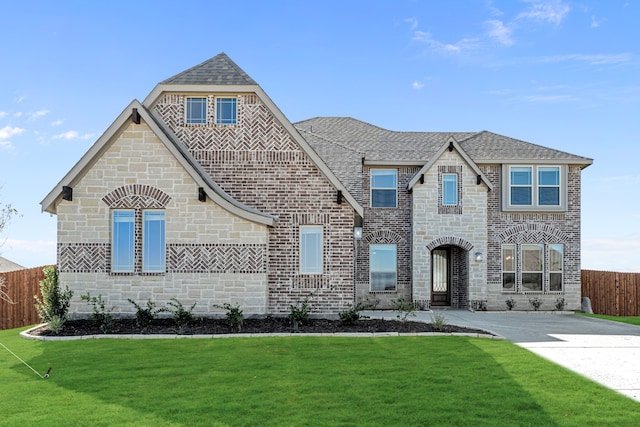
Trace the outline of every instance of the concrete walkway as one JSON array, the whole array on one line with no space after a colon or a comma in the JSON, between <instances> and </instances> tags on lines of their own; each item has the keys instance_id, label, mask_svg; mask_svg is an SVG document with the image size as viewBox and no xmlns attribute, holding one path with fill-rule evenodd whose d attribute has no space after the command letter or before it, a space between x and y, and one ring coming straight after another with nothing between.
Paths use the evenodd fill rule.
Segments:
<instances>
[{"instance_id":1,"label":"concrete walkway","mask_svg":"<svg viewBox=\"0 0 640 427\"><path fill-rule=\"evenodd\" d=\"M465 310L433 310L433 312L416 312L416 319L432 321L432 314L443 314L448 324L484 329L498 335L551 361L640 402L640 326L579 316L572 313L530 312L473 312ZM396 317L396 312L378 311L365 313L372 317Z\"/></svg>"}]
</instances>

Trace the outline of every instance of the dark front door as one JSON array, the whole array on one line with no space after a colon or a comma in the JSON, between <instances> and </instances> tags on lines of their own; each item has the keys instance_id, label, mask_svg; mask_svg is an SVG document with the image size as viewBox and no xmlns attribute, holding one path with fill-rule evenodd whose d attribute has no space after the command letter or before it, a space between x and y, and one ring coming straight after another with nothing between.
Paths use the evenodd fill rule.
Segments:
<instances>
[{"instance_id":1,"label":"dark front door","mask_svg":"<svg viewBox=\"0 0 640 427\"><path fill-rule=\"evenodd\" d=\"M450 306L450 253L448 249L436 249L432 251L432 279L431 306Z\"/></svg>"}]
</instances>

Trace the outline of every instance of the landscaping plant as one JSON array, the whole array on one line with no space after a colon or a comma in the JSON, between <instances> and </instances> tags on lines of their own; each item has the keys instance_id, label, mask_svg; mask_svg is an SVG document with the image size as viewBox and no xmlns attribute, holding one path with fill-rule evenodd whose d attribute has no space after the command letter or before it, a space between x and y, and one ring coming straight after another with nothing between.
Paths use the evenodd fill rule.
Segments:
<instances>
[{"instance_id":1,"label":"landscaping plant","mask_svg":"<svg viewBox=\"0 0 640 427\"><path fill-rule=\"evenodd\" d=\"M543 302L541 298L537 297L530 297L529 299L529 303L530 303L534 310L534 311L538 311L540 308Z\"/></svg>"},{"instance_id":2,"label":"landscaping plant","mask_svg":"<svg viewBox=\"0 0 640 427\"><path fill-rule=\"evenodd\" d=\"M171 298L171 300L166 304L169 306L166 310L172 313L173 319L176 324L178 328L178 333L183 333L187 327L193 325L195 321L194 317L192 312L198 302L194 302L192 306L187 310L180 301L175 298Z\"/></svg>"},{"instance_id":3,"label":"landscaping plant","mask_svg":"<svg viewBox=\"0 0 640 427\"><path fill-rule=\"evenodd\" d=\"M156 304L150 300L147 301L146 308L141 306L131 299L127 300L136 307L136 312L135 317L137 326L143 329L147 328L150 325L151 321L155 319L158 313L165 311L167 309L161 308L156 308Z\"/></svg>"},{"instance_id":4,"label":"landscaping plant","mask_svg":"<svg viewBox=\"0 0 640 427\"><path fill-rule=\"evenodd\" d=\"M234 307L230 303L225 303L221 305L213 304L214 307L226 310L225 316L227 323L231 328L235 329L239 332L241 332L244 322L244 318L243 311L237 303Z\"/></svg>"},{"instance_id":5,"label":"landscaping plant","mask_svg":"<svg viewBox=\"0 0 640 427\"><path fill-rule=\"evenodd\" d=\"M309 303L309 299L313 296L313 293L307 296L302 302L295 305L291 304L289 317L293 325L294 332L299 332L299 326L304 324L308 322L311 310L311 307Z\"/></svg>"},{"instance_id":6,"label":"landscaping plant","mask_svg":"<svg viewBox=\"0 0 640 427\"><path fill-rule=\"evenodd\" d=\"M355 324L359 320L363 318L369 318L366 316L364 316L359 312L368 308L368 307L361 302L357 302L356 304L351 306L348 310L344 311L338 313L340 319L344 324L349 325Z\"/></svg>"},{"instance_id":7,"label":"landscaping plant","mask_svg":"<svg viewBox=\"0 0 640 427\"><path fill-rule=\"evenodd\" d=\"M402 321L406 321L409 316L415 316L415 312L417 308L415 303L413 301L409 301L404 298L400 298L396 300L391 300L394 306L394 310L398 313L396 317Z\"/></svg>"},{"instance_id":8,"label":"landscaping plant","mask_svg":"<svg viewBox=\"0 0 640 427\"><path fill-rule=\"evenodd\" d=\"M105 302L100 294L96 297L92 297L88 291L86 295L81 295L81 299L91 305L93 309L92 318L101 331L106 334L112 330L114 319L112 313L115 307L111 307L107 308Z\"/></svg>"},{"instance_id":9,"label":"landscaping plant","mask_svg":"<svg viewBox=\"0 0 640 427\"><path fill-rule=\"evenodd\" d=\"M40 288L42 295L42 301L38 295L34 296L35 302L35 308L42 321L49 323L49 328L56 333L60 331L66 321L71 299L73 295L73 291L66 287L64 291L60 288L58 270L52 266L46 266L43 270L45 278L40 283Z\"/></svg>"},{"instance_id":10,"label":"landscaping plant","mask_svg":"<svg viewBox=\"0 0 640 427\"><path fill-rule=\"evenodd\" d=\"M446 325L446 318L444 314L442 313L434 313L431 315L432 319L432 323L434 328L438 331L443 331Z\"/></svg>"},{"instance_id":11,"label":"landscaping plant","mask_svg":"<svg viewBox=\"0 0 640 427\"><path fill-rule=\"evenodd\" d=\"M517 305L517 303L514 299L510 297L505 301L508 312L509 311L513 310Z\"/></svg>"},{"instance_id":12,"label":"landscaping plant","mask_svg":"<svg viewBox=\"0 0 640 427\"><path fill-rule=\"evenodd\" d=\"M555 302L555 306L556 310L561 311L563 311L565 308L567 304L564 298L562 297L558 297Z\"/></svg>"}]
</instances>

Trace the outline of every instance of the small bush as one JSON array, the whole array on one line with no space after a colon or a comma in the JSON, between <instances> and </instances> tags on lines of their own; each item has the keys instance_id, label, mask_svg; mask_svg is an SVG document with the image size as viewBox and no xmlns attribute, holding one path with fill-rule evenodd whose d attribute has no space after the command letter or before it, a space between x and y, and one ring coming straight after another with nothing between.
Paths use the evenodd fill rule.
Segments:
<instances>
[{"instance_id":1,"label":"small bush","mask_svg":"<svg viewBox=\"0 0 640 427\"><path fill-rule=\"evenodd\" d=\"M227 323L231 328L236 330L240 332L244 323L244 318L243 311L237 303L234 307L230 303L225 303L221 305L213 305L214 307L219 308L226 310L225 316Z\"/></svg>"},{"instance_id":2,"label":"small bush","mask_svg":"<svg viewBox=\"0 0 640 427\"><path fill-rule=\"evenodd\" d=\"M171 298L171 300L167 303L170 307L166 310L172 313L173 319L179 329L180 333L182 331L187 327L192 325L195 321L194 317L192 312L198 302L194 302L192 306L186 310L182 303L175 298Z\"/></svg>"},{"instance_id":3,"label":"small bush","mask_svg":"<svg viewBox=\"0 0 640 427\"><path fill-rule=\"evenodd\" d=\"M35 309L43 322L50 322L54 319L62 327L66 321L71 299L73 295L73 291L66 286L64 292L60 287L58 277L58 272L56 268L52 266L48 266L43 269L45 278L40 283L40 287L42 295L42 301L38 296L34 296L35 302Z\"/></svg>"},{"instance_id":4,"label":"small bush","mask_svg":"<svg viewBox=\"0 0 640 427\"><path fill-rule=\"evenodd\" d=\"M304 325L308 322L311 310L311 307L309 303L309 299L314 295L310 293L302 302L295 305L290 305L290 312L289 317L292 322L294 331L298 332L300 325Z\"/></svg>"},{"instance_id":5,"label":"small bush","mask_svg":"<svg viewBox=\"0 0 640 427\"><path fill-rule=\"evenodd\" d=\"M433 313L432 316L432 323L434 328L438 331L443 331L447 323L445 315L441 313Z\"/></svg>"},{"instance_id":6,"label":"small bush","mask_svg":"<svg viewBox=\"0 0 640 427\"><path fill-rule=\"evenodd\" d=\"M369 307L361 302L357 302L357 303L347 310L345 311L339 312L339 317L342 323L347 325L351 325L356 323L360 319L368 317L360 314L360 311L364 310Z\"/></svg>"},{"instance_id":7,"label":"small bush","mask_svg":"<svg viewBox=\"0 0 640 427\"><path fill-rule=\"evenodd\" d=\"M415 316L416 306L414 302L407 300L403 298L400 298L396 300L392 300L393 306L394 304L394 309L397 313L397 318L405 322L409 316Z\"/></svg>"},{"instance_id":8,"label":"small bush","mask_svg":"<svg viewBox=\"0 0 640 427\"><path fill-rule=\"evenodd\" d=\"M556 310L561 311L563 311L565 308L567 304L564 298L562 297L558 297L555 302L555 306Z\"/></svg>"},{"instance_id":9,"label":"small bush","mask_svg":"<svg viewBox=\"0 0 640 427\"><path fill-rule=\"evenodd\" d=\"M81 295L81 299L91 305L93 309L92 318L101 331L106 334L112 330L114 321L113 315L111 314L115 307L106 308L106 302L105 304L100 293L97 297L92 297L88 291L86 295Z\"/></svg>"},{"instance_id":10,"label":"small bush","mask_svg":"<svg viewBox=\"0 0 640 427\"><path fill-rule=\"evenodd\" d=\"M517 305L517 303L513 298L509 298L505 301L508 312L514 309Z\"/></svg>"},{"instance_id":11,"label":"small bush","mask_svg":"<svg viewBox=\"0 0 640 427\"><path fill-rule=\"evenodd\" d=\"M135 317L137 326L143 329L147 328L150 324L156 317L158 313L165 311L165 308L156 308L156 304L150 300L147 301L146 308L144 308L131 299L127 300L136 307L136 312Z\"/></svg>"},{"instance_id":12,"label":"small bush","mask_svg":"<svg viewBox=\"0 0 640 427\"><path fill-rule=\"evenodd\" d=\"M542 299L541 299L538 297L530 297L529 299L529 303L530 303L534 310L534 311L538 311L539 310L543 303Z\"/></svg>"},{"instance_id":13,"label":"small bush","mask_svg":"<svg viewBox=\"0 0 640 427\"><path fill-rule=\"evenodd\" d=\"M49 320L48 325L48 329L52 331L54 334L58 335L63 329L65 322L66 321L58 316L54 316Z\"/></svg>"}]
</instances>

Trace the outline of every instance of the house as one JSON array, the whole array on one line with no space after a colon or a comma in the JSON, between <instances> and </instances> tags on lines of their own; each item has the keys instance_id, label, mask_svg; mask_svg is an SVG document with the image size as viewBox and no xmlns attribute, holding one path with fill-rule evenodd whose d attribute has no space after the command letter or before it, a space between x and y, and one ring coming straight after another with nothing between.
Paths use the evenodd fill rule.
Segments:
<instances>
[{"instance_id":1,"label":"house","mask_svg":"<svg viewBox=\"0 0 640 427\"><path fill-rule=\"evenodd\" d=\"M24 269L24 267L18 264L13 262L8 259L1 256L0 257L0 273L14 271Z\"/></svg>"},{"instance_id":2,"label":"house","mask_svg":"<svg viewBox=\"0 0 640 427\"><path fill-rule=\"evenodd\" d=\"M400 297L426 307L439 305L461 308L504 309L506 298L516 299L519 308L527 308L529 295L539 296L547 309L561 296L571 309L580 307L580 173L592 160L484 131L475 133L392 132L351 118L315 118L292 125L259 85L223 53L159 83L142 102L134 100L41 202L44 211L58 215L58 266L61 281L76 292L70 312L86 316L91 310L78 296L88 293L99 295L120 314L133 314L134 308L128 299L143 303L150 299L162 305L174 297L186 304L197 302L194 313L202 316L220 311L213 304L239 304L247 314L282 314L311 294L314 312L336 313L362 300L387 309Z\"/></svg>"}]
</instances>

